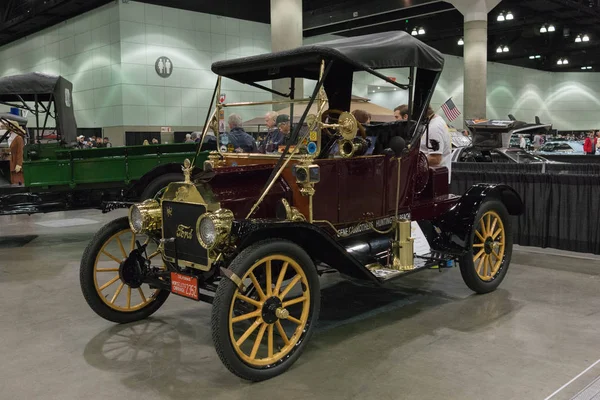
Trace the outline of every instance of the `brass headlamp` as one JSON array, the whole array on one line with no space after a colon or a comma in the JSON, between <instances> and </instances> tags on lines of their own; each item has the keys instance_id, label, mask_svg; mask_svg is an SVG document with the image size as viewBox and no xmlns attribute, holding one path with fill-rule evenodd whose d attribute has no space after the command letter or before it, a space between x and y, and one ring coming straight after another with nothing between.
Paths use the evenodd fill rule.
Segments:
<instances>
[{"instance_id":1,"label":"brass headlamp","mask_svg":"<svg viewBox=\"0 0 600 400\"><path fill-rule=\"evenodd\" d=\"M129 224L132 231L137 234L159 231L161 229L162 217L162 211L159 202L153 199L148 199L141 203L135 204L129 209Z\"/></svg>"},{"instance_id":2,"label":"brass headlamp","mask_svg":"<svg viewBox=\"0 0 600 400\"><path fill-rule=\"evenodd\" d=\"M206 249L211 250L224 244L231 231L232 224L234 217L233 211L221 208L213 212L207 212L200 216L196 224L196 228L197 238L200 244Z\"/></svg>"}]
</instances>

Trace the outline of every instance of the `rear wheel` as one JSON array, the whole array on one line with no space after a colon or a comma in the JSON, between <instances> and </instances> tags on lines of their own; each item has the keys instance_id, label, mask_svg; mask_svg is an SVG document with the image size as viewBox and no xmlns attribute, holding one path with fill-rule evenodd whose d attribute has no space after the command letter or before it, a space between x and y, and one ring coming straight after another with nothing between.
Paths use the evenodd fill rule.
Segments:
<instances>
[{"instance_id":1,"label":"rear wheel","mask_svg":"<svg viewBox=\"0 0 600 400\"><path fill-rule=\"evenodd\" d=\"M149 241L147 236L134 234L130 229L127 217L122 217L110 222L98 231L86 248L83 255L80 268L80 283L83 294L89 306L100 316L110 321L118 323L127 323L144 319L158 310L167 299L169 292L151 288L146 284L136 284L128 285L122 280L123 271L121 267L122 262L136 246L135 242L148 243L147 252L149 260L157 257L162 266L162 261L155 245Z\"/></svg>"},{"instance_id":2,"label":"rear wheel","mask_svg":"<svg viewBox=\"0 0 600 400\"><path fill-rule=\"evenodd\" d=\"M270 240L257 243L242 251L228 268L241 278L243 290L226 277L222 279L215 294L212 313L212 333L214 345L221 360L230 371L243 379L259 381L271 378L284 372L298 359L311 335L319 315L320 299L319 283L316 268L308 254L295 244L284 240Z\"/></svg>"},{"instance_id":3,"label":"rear wheel","mask_svg":"<svg viewBox=\"0 0 600 400\"><path fill-rule=\"evenodd\" d=\"M488 200L481 205L478 211L470 238L469 246L470 250L459 260L461 273L464 281L471 290L481 294L491 292L499 286L506 274L511 260L513 239L510 216L503 203L496 200Z\"/></svg>"}]
</instances>

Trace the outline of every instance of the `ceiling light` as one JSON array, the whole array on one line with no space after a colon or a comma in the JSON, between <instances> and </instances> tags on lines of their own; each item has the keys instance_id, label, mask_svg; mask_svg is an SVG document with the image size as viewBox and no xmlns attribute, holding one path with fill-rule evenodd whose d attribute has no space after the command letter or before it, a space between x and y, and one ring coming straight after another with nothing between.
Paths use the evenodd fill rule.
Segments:
<instances>
[{"instance_id":1,"label":"ceiling light","mask_svg":"<svg viewBox=\"0 0 600 400\"><path fill-rule=\"evenodd\" d=\"M377 89L381 89L378 85Z\"/></svg>"},{"instance_id":2,"label":"ceiling light","mask_svg":"<svg viewBox=\"0 0 600 400\"><path fill-rule=\"evenodd\" d=\"M505 19L508 20L513 20L514 18L513 14L511 14L513 13L509 11L506 15Z\"/></svg>"},{"instance_id":3,"label":"ceiling light","mask_svg":"<svg viewBox=\"0 0 600 400\"><path fill-rule=\"evenodd\" d=\"M553 25L549 25L547 30L549 31L547 32L553 32L555 31L555 27Z\"/></svg>"},{"instance_id":4,"label":"ceiling light","mask_svg":"<svg viewBox=\"0 0 600 400\"><path fill-rule=\"evenodd\" d=\"M502 47L500 45L496 50L497 53L502 53L503 51Z\"/></svg>"},{"instance_id":5,"label":"ceiling light","mask_svg":"<svg viewBox=\"0 0 600 400\"><path fill-rule=\"evenodd\" d=\"M500 13L497 17L497 21L501 22L504 21L505 21L505 17L503 13Z\"/></svg>"},{"instance_id":6,"label":"ceiling light","mask_svg":"<svg viewBox=\"0 0 600 400\"><path fill-rule=\"evenodd\" d=\"M575 38L575 42L578 43L582 42L582 39L580 35L579 35Z\"/></svg>"},{"instance_id":7,"label":"ceiling light","mask_svg":"<svg viewBox=\"0 0 600 400\"><path fill-rule=\"evenodd\" d=\"M398 89L396 88L392 89L395 91Z\"/></svg>"},{"instance_id":8,"label":"ceiling light","mask_svg":"<svg viewBox=\"0 0 600 400\"><path fill-rule=\"evenodd\" d=\"M568 58L567 60L566 57L563 61L564 66L565 65L569 64Z\"/></svg>"},{"instance_id":9,"label":"ceiling light","mask_svg":"<svg viewBox=\"0 0 600 400\"><path fill-rule=\"evenodd\" d=\"M459 46L463 46L464 45L464 41L463 38L460 38L457 43Z\"/></svg>"},{"instance_id":10,"label":"ceiling light","mask_svg":"<svg viewBox=\"0 0 600 400\"><path fill-rule=\"evenodd\" d=\"M586 68L589 70L593 69L592 68L592 66L587 66Z\"/></svg>"},{"instance_id":11,"label":"ceiling light","mask_svg":"<svg viewBox=\"0 0 600 400\"><path fill-rule=\"evenodd\" d=\"M424 28L422 26L420 29L419 27L418 34L420 35L424 35L426 33Z\"/></svg>"},{"instance_id":12,"label":"ceiling light","mask_svg":"<svg viewBox=\"0 0 600 400\"><path fill-rule=\"evenodd\" d=\"M415 27L414 29L413 27L413 31L412 29L411 35L416 36L418 35L418 33Z\"/></svg>"},{"instance_id":13,"label":"ceiling light","mask_svg":"<svg viewBox=\"0 0 600 400\"><path fill-rule=\"evenodd\" d=\"M535 57L536 59L540 59L542 57L540 55L536 55Z\"/></svg>"},{"instance_id":14,"label":"ceiling light","mask_svg":"<svg viewBox=\"0 0 600 400\"><path fill-rule=\"evenodd\" d=\"M504 51L502 52L509 52L509 47L505 45L502 50Z\"/></svg>"},{"instance_id":15,"label":"ceiling light","mask_svg":"<svg viewBox=\"0 0 600 400\"><path fill-rule=\"evenodd\" d=\"M590 40L589 36L586 34L582 37L582 41L585 42L589 42Z\"/></svg>"},{"instance_id":16,"label":"ceiling light","mask_svg":"<svg viewBox=\"0 0 600 400\"><path fill-rule=\"evenodd\" d=\"M586 66L582 66L581 69L581 70L585 70L588 68Z\"/></svg>"},{"instance_id":17,"label":"ceiling light","mask_svg":"<svg viewBox=\"0 0 600 400\"><path fill-rule=\"evenodd\" d=\"M563 65L563 60L561 59L560 58L557 62L558 65Z\"/></svg>"},{"instance_id":18,"label":"ceiling light","mask_svg":"<svg viewBox=\"0 0 600 400\"><path fill-rule=\"evenodd\" d=\"M540 33L546 33L547 31L546 25L543 25L540 29Z\"/></svg>"},{"instance_id":19,"label":"ceiling light","mask_svg":"<svg viewBox=\"0 0 600 400\"><path fill-rule=\"evenodd\" d=\"M529 59L535 59L535 56L531 55L533 56L529 56Z\"/></svg>"}]
</instances>

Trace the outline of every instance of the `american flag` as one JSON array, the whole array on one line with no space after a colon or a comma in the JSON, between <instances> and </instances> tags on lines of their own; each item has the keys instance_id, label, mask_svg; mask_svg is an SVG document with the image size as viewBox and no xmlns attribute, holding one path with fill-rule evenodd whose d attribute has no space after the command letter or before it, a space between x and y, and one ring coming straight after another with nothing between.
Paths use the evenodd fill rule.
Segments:
<instances>
[{"instance_id":1,"label":"american flag","mask_svg":"<svg viewBox=\"0 0 600 400\"><path fill-rule=\"evenodd\" d=\"M453 102L451 98L450 98L441 107L449 121L453 121L461 115L461 113Z\"/></svg>"}]
</instances>

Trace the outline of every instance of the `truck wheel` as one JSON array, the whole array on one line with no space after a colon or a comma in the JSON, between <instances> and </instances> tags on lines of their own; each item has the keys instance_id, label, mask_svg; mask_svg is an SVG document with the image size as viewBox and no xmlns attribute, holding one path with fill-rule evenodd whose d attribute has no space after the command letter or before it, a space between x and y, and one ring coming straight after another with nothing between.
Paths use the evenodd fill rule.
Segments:
<instances>
[{"instance_id":1,"label":"truck wheel","mask_svg":"<svg viewBox=\"0 0 600 400\"><path fill-rule=\"evenodd\" d=\"M469 251L459 260L461 274L465 283L471 290L481 294L493 291L499 286L506 274L511 260L513 240L510 217L503 203L496 200L488 200L481 205L476 216L469 243Z\"/></svg>"},{"instance_id":2,"label":"truck wheel","mask_svg":"<svg viewBox=\"0 0 600 400\"><path fill-rule=\"evenodd\" d=\"M284 240L274 239L256 243L243 250L234 260L228 268L241 278L244 288L240 288L228 278L223 277L218 286L213 303L211 324L213 341L218 355L225 366L234 374L244 379L252 381L262 381L276 376L287 370L298 358L309 340L318 319L320 304L320 293L318 277L315 266L306 252L295 244Z\"/></svg>"},{"instance_id":3,"label":"truck wheel","mask_svg":"<svg viewBox=\"0 0 600 400\"><path fill-rule=\"evenodd\" d=\"M110 222L98 231L85 249L80 266L80 283L83 294L89 306L100 316L110 321L118 323L127 323L145 319L159 309L166 300L170 292L157 289L151 289L147 284L128 286L121 278L120 264L134 248L137 239L142 244L149 239L142 235L136 235L130 229L127 217L122 217ZM150 260L154 254L159 256L149 244L147 249Z\"/></svg>"},{"instance_id":4,"label":"truck wheel","mask_svg":"<svg viewBox=\"0 0 600 400\"><path fill-rule=\"evenodd\" d=\"M179 173L167 173L169 174L162 175L156 178L149 183L143 191L140 197L140 201L148 199L152 199L164 189L172 182L180 182L184 180L183 174Z\"/></svg>"}]
</instances>

